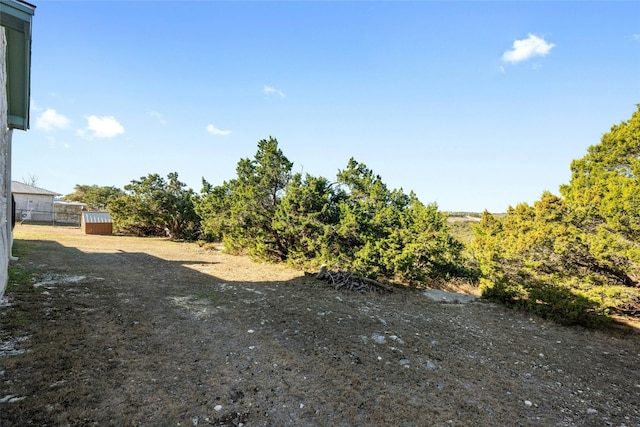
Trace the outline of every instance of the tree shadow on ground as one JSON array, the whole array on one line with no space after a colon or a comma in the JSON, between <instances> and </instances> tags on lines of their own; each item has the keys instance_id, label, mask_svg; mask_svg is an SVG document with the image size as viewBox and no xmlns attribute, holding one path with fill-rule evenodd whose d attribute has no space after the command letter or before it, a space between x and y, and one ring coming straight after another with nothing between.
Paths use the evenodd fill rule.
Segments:
<instances>
[{"instance_id":1,"label":"tree shadow on ground","mask_svg":"<svg viewBox=\"0 0 640 427\"><path fill-rule=\"evenodd\" d=\"M3 359L5 392L8 397L0 418L3 426L42 425L247 425L309 425L334 421L338 424L361 423L373 417L390 422L397 419L393 405L404 406L394 397L379 398L389 392L381 383L372 387L369 382L379 365L364 365L359 339L345 335L339 324L332 326L323 313L340 313L345 320L354 313L352 304L365 305L379 300L380 296L346 295L325 301L320 288L328 286L323 282L309 282L303 277L280 281L267 275L249 280L226 280L208 272L221 262L177 254L167 259L126 248L84 251L49 240L16 240L14 253L20 257L11 267L29 279L11 285L7 293L11 306L2 310L2 342L12 340L24 353ZM389 378L394 387L405 387L402 379ZM365 323L380 327L378 320L366 318ZM323 302L331 305L330 309L318 307ZM228 270L247 267L228 265ZM402 365L394 368L402 373Z\"/></svg>"}]
</instances>

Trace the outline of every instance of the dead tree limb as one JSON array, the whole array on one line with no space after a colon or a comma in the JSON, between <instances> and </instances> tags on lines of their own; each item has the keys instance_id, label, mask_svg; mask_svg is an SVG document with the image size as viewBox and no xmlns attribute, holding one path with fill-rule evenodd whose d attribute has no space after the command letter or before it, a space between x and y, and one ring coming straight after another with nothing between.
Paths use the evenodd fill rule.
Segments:
<instances>
[{"instance_id":1,"label":"dead tree limb","mask_svg":"<svg viewBox=\"0 0 640 427\"><path fill-rule=\"evenodd\" d=\"M322 265L316 277L317 279L326 281L333 285L336 290L344 288L351 291L366 292L377 292L379 293L392 292L393 288L390 286L368 278L359 276L353 272L343 271L332 271L327 269L326 265Z\"/></svg>"}]
</instances>

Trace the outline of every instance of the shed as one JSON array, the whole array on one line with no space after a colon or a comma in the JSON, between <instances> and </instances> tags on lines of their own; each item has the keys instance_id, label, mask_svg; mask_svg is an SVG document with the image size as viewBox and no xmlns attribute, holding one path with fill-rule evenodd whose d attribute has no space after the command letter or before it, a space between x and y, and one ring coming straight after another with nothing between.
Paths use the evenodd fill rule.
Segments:
<instances>
[{"instance_id":1,"label":"shed","mask_svg":"<svg viewBox=\"0 0 640 427\"><path fill-rule=\"evenodd\" d=\"M108 212L82 212L81 221L81 227L85 234L106 235L112 234L113 228L112 218Z\"/></svg>"}]
</instances>

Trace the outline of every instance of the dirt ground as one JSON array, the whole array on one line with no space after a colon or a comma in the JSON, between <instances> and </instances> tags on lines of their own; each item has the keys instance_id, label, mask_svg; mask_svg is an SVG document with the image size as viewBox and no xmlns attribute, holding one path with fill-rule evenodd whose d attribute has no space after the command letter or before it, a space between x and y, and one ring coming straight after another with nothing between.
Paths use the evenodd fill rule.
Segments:
<instances>
[{"instance_id":1,"label":"dirt ground","mask_svg":"<svg viewBox=\"0 0 640 427\"><path fill-rule=\"evenodd\" d=\"M0 425L7 426L404 426L640 426L640 334L633 330L595 331L560 326L480 300L466 304L435 302L418 290L398 289L386 295L335 290L330 284L280 266L258 264L189 243L115 236L88 236L73 228L17 225L14 254L21 258L11 264L29 272L29 283L11 286L0 310Z\"/></svg>"}]
</instances>

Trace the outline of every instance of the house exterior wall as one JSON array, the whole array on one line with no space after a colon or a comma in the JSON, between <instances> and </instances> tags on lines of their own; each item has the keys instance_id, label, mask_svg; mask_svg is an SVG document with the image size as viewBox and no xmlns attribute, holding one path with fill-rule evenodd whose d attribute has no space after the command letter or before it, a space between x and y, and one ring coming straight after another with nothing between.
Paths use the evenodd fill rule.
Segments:
<instances>
[{"instance_id":1,"label":"house exterior wall","mask_svg":"<svg viewBox=\"0 0 640 427\"><path fill-rule=\"evenodd\" d=\"M8 267L10 252L9 245L8 222L10 222L7 216L8 209L7 200L10 190L7 192L7 185L10 185L10 178L7 172L7 154L10 134L9 133L7 118L6 70L6 40L4 27L0 26L0 296L2 296L7 285L8 277Z\"/></svg>"},{"instance_id":2,"label":"house exterior wall","mask_svg":"<svg viewBox=\"0 0 640 427\"><path fill-rule=\"evenodd\" d=\"M11 145L12 129L28 130L29 124L30 73L31 45L31 20L35 10L35 6L19 1L0 0L2 9L0 16L0 296L3 296L8 280L8 268L9 260L13 259L11 252L13 237L11 215Z\"/></svg>"},{"instance_id":3,"label":"house exterior wall","mask_svg":"<svg viewBox=\"0 0 640 427\"><path fill-rule=\"evenodd\" d=\"M18 193L13 193L16 204L16 221L23 221L46 222L53 222L54 218L54 197L50 195L26 194Z\"/></svg>"}]
</instances>

